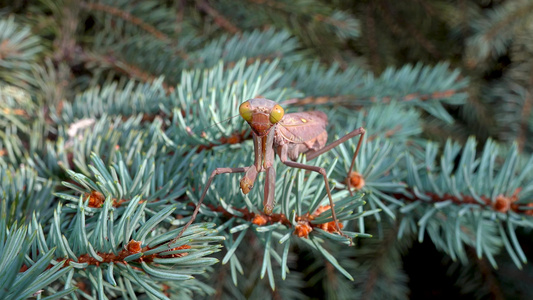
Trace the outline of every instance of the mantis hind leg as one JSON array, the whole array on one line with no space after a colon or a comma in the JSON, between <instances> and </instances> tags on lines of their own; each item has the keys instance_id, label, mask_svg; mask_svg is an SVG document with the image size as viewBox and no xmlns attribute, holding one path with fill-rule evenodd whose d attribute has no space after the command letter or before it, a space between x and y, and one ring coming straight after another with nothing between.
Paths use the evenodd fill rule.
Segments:
<instances>
[{"instance_id":1,"label":"mantis hind leg","mask_svg":"<svg viewBox=\"0 0 533 300\"><path fill-rule=\"evenodd\" d=\"M341 236L347 237L350 241L350 246L352 243L351 238L344 234L341 229L334 209L334 205L330 188L326 172L324 168L315 166L308 165L288 160L287 155L287 146L283 145L281 148L280 159L282 163L290 167L292 167L317 172L323 176L328 197L333 220L337 230Z\"/></svg>"},{"instance_id":2,"label":"mantis hind leg","mask_svg":"<svg viewBox=\"0 0 533 300\"><path fill-rule=\"evenodd\" d=\"M352 174L355 165L355 161L358 154L363 141L366 131L363 127L359 127L361 128L356 129L342 137L333 142L318 150L313 150L306 153L306 157L307 161L311 160L343 143L349 139L354 137L360 135L358 143L347 174L346 180L348 189L351 195L354 196L351 188L350 179L350 174Z\"/></svg>"}]
</instances>

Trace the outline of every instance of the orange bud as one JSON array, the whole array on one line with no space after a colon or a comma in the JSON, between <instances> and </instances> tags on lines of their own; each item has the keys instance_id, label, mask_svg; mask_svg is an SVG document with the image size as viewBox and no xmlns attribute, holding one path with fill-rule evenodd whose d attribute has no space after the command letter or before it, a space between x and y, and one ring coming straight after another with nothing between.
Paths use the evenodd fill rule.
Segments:
<instances>
[{"instance_id":1,"label":"orange bud","mask_svg":"<svg viewBox=\"0 0 533 300\"><path fill-rule=\"evenodd\" d=\"M493 207L496 211L500 212L505 213L510 209L511 205L511 199L502 195L498 195L496 198L495 202L493 203Z\"/></svg>"},{"instance_id":2,"label":"orange bud","mask_svg":"<svg viewBox=\"0 0 533 300\"><path fill-rule=\"evenodd\" d=\"M312 227L310 226L308 222L304 221L299 221L297 226L296 226L294 234L301 238L302 237L308 238L309 233L312 231Z\"/></svg>"},{"instance_id":3,"label":"orange bud","mask_svg":"<svg viewBox=\"0 0 533 300\"><path fill-rule=\"evenodd\" d=\"M333 221L325 223L322 224L319 224L318 227L323 230L331 233L332 232L337 232L337 227L336 229L335 222ZM341 223L339 223L339 228L341 229L343 228L343 224Z\"/></svg>"},{"instance_id":4,"label":"orange bud","mask_svg":"<svg viewBox=\"0 0 533 300\"><path fill-rule=\"evenodd\" d=\"M191 249L191 246L189 245L184 245L177 247L170 250L171 251L176 250ZM174 257L181 257L186 256L189 254L186 252L184 253L177 253L170 256Z\"/></svg>"},{"instance_id":5,"label":"orange bud","mask_svg":"<svg viewBox=\"0 0 533 300\"><path fill-rule=\"evenodd\" d=\"M330 209L331 206L329 205L325 205L323 206L319 206L317 209L313 214L314 216L318 216L324 212Z\"/></svg>"},{"instance_id":6,"label":"orange bud","mask_svg":"<svg viewBox=\"0 0 533 300\"><path fill-rule=\"evenodd\" d=\"M365 186L365 181L363 177L360 173L356 172L351 172L349 175L349 182L350 186L358 190L359 190Z\"/></svg>"},{"instance_id":7,"label":"orange bud","mask_svg":"<svg viewBox=\"0 0 533 300\"><path fill-rule=\"evenodd\" d=\"M141 244L143 244L139 241L132 240L128 243L127 248L127 250L131 253L137 253L141 252Z\"/></svg>"},{"instance_id":8,"label":"orange bud","mask_svg":"<svg viewBox=\"0 0 533 300\"><path fill-rule=\"evenodd\" d=\"M265 216L258 214L256 214L253 219L252 222L252 223L256 225L261 226L265 225L267 222L267 218Z\"/></svg>"},{"instance_id":9,"label":"orange bud","mask_svg":"<svg viewBox=\"0 0 533 300\"><path fill-rule=\"evenodd\" d=\"M105 200L105 196L100 192L96 191L91 191L91 193L90 194L86 194L85 197L89 197L89 201L88 205L91 207L98 208L102 206Z\"/></svg>"}]
</instances>

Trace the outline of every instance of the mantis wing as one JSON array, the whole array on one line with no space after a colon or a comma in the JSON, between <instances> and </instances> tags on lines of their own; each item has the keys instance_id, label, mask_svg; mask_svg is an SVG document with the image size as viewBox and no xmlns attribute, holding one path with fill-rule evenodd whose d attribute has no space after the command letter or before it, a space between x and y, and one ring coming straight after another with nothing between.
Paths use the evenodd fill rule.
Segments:
<instances>
[{"instance_id":1,"label":"mantis wing","mask_svg":"<svg viewBox=\"0 0 533 300\"><path fill-rule=\"evenodd\" d=\"M287 113L279 123L278 130L277 145L285 144L289 147L288 152L291 159L296 159L299 153L304 153L310 150L317 150L323 148L327 141L327 131L325 130L327 123L327 115L320 111L311 111L313 112Z\"/></svg>"}]
</instances>

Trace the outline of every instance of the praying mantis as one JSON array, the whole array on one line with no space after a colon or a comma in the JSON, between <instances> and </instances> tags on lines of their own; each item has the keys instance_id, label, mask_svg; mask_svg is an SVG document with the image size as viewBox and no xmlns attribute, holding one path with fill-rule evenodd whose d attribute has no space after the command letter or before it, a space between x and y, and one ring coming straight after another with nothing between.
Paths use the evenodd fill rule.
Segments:
<instances>
[{"instance_id":1,"label":"praying mantis","mask_svg":"<svg viewBox=\"0 0 533 300\"><path fill-rule=\"evenodd\" d=\"M253 165L246 167L221 167L213 170L197 204L191 218L169 245L181 237L184 232L194 221L209 188L215 176L222 174L235 173L244 173L244 177L240 181L240 188L244 194L248 194L253 187L258 174L262 171L266 173L263 204L266 216L272 214L275 204L274 199L276 172L273 165L276 153L283 164L290 167L317 172L323 177L331 209L332 217L338 233L349 239L340 229L335 212L334 205L325 169L321 167L296 162L299 154L306 153L306 161L311 160L328 151L351 138L360 135L348 174L352 172L365 132L363 127L354 130L326 146L327 136L326 126L328 122L326 114L320 111L311 111L285 114L283 108L274 101L263 98L255 98L243 102L239 108L240 116L250 125L253 139L255 160Z\"/></svg>"}]
</instances>

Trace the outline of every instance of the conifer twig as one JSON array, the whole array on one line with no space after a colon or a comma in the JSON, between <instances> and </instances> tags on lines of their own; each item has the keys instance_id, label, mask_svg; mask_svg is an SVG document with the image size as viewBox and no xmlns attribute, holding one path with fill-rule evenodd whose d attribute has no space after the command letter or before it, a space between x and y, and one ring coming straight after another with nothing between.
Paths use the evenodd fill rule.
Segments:
<instances>
[{"instance_id":1,"label":"conifer twig","mask_svg":"<svg viewBox=\"0 0 533 300\"><path fill-rule=\"evenodd\" d=\"M153 26L143 21L142 19L135 16L128 12L115 7L100 3L91 3L82 1L80 4L81 7L87 10L101 11L114 16L125 20L141 28L152 35L156 38L160 40L166 42L170 42L170 37Z\"/></svg>"},{"instance_id":2,"label":"conifer twig","mask_svg":"<svg viewBox=\"0 0 533 300\"><path fill-rule=\"evenodd\" d=\"M373 10L375 9L375 4L372 0L366 7L365 11L366 23L366 34L365 34L369 51L371 62L372 69L376 72L381 69L381 63L378 48L377 35L375 22L375 18L373 14Z\"/></svg>"},{"instance_id":3,"label":"conifer twig","mask_svg":"<svg viewBox=\"0 0 533 300\"><path fill-rule=\"evenodd\" d=\"M530 86L527 90L521 112L520 117L521 115L520 126L520 130L518 134L517 140L518 144L518 148L521 152L523 150L527 141L527 136L529 131L528 126L528 122L531 117L533 105L533 99L531 91L533 90ZM533 75L531 78L532 80L529 82L533 82Z\"/></svg>"},{"instance_id":4,"label":"conifer twig","mask_svg":"<svg viewBox=\"0 0 533 300\"><path fill-rule=\"evenodd\" d=\"M382 96L378 98L373 96L365 97L364 98L353 95L341 95L337 96L311 96L299 99L295 98L284 101L283 104L304 105L312 104L316 105L320 104L343 103L347 103L350 101L369 101L374 102L389 103L393 100L393 96ZM402 102L407 102L415 100L427 101L445 98L449 98L459 93L464 93L464 90L456 90L450 89L448 90L438 91L428 94L413 93L401 96L396 95L394 98Z\"/></svg>"},{"instance_id":5,"label":"conifer twig","mask_svg":"<svg viewBox=\"0 0 533 300\"><path fill-rule=\"evenodd\" d=\"M241 30L238 28L219 12L215 9L210 6L207 1L203 0L197 0L196 3L197 7L212 17L213 17L214 21L222 28L232 34L240 34Z\"/></svg>"},{"instance_id":6,"label":"conifer twig","mask_svg":"<svg viewBox=\"0 0 533 300\"><path fill-rule=\"evenodd\" d=\"M419 44L429 53L435 58L438 59L442 57L441 53L438 50L422 33L409 22L405 22L403 18L397 18L391 8L392 4L388 3L388 0L383 2L379 2L381 9L380 11L384 14L384 20L394 21L395 26L401 25L407 32L411 36L416 39Z\"/></svg>"},{"instance_id":7,"label":"conifer twig","mask_svg":"<svg viewBox=\"0 0 533 300\"><path fill-rule=\"evenodd\" d=\"M133 65L121 60L117 57L110 54L105 55L101 55L94 53L82 55L86 63L96 63L113 67L114 70L120 73L126 74L130 77L136 78L141 81L149 83L157 80L157 77L142 69L137 66ZM170 87L163 81L163 88L168 91L170 91Z\"/></svg>"}]
</instances>

